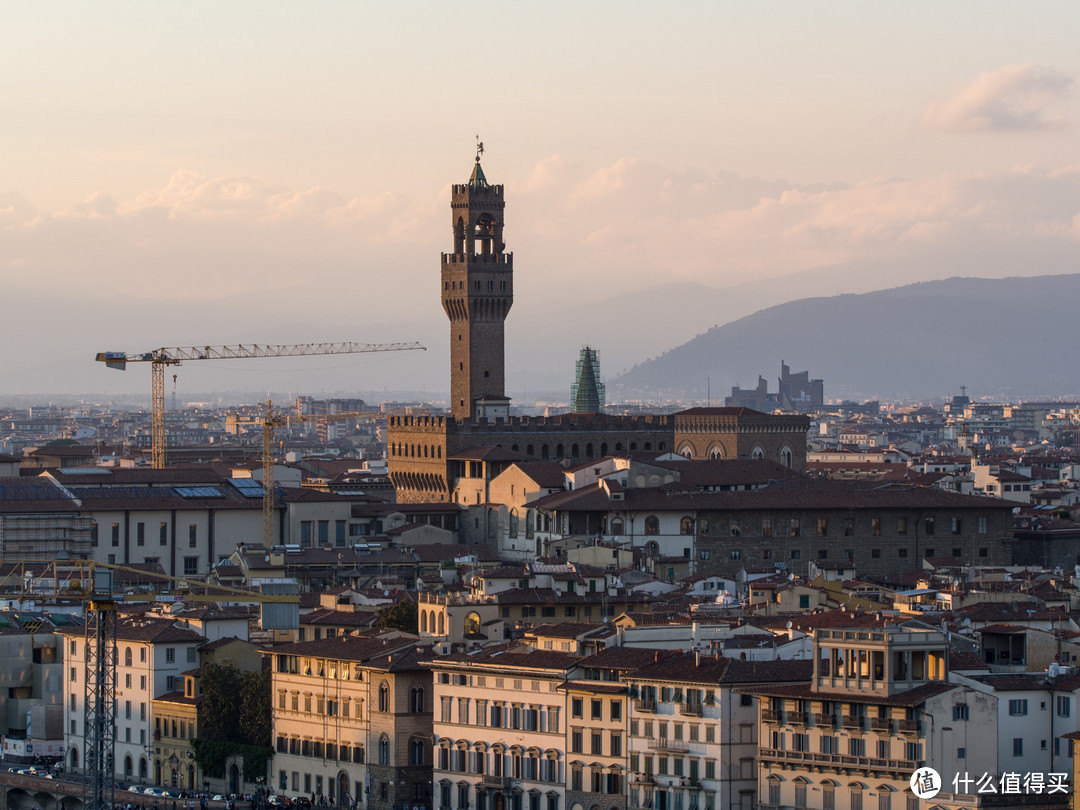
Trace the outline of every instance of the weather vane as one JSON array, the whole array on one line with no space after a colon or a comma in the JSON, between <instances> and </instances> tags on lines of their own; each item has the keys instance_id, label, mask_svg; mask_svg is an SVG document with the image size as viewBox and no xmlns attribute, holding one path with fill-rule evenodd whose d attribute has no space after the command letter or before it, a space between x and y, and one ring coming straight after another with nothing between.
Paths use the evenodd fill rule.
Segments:
<instances>
[{"instance_id":1,"label":"weather vane","mask_svg":"<svg viewBox=\"0 0 1080 810\"><path fill-rule=\"evenodd\" d=\"M484 153L484 145L480 140L478 134L476 135L477 145L477 152L476 159L478 163L481 155Z\"/></svg>"}]
</instances>

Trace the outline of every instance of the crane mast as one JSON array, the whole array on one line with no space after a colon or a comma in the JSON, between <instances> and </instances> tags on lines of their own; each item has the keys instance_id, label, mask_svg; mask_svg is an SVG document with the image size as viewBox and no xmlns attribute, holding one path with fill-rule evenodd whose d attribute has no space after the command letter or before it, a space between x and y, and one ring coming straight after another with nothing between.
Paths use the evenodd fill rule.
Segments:
<instances>
[{"instance_id":1,"label":"crane mast","mask_svg":"<svg viewBox=\"0 0 1080 810\"><path fill-rule=\"evenodd\" d=\"M427 348L417 342L372 344L346 341L298 344L242 344L231 346L178 347L160 348L138 353L112 352L98 352L94 359L113 369L125 370L128 362L149 362L151 366L151 468L163 469L166 461L165 417L165 367L195 360L240 359L348 354L396 351L423 351Z\"/></svg>"},{"instance_id":2,"label":"crane mast","mask_svg":"<svg viewBox=\"0 0 1080 810\"><path fill-rule=\"evenodd\" d=\"M267 401L265 415L261 420L235 420L230 423L234 425L260 426L262 430L263 504L263 546L268 549L274 546L274 522L276 510L276 497L274 468L275 462L274 447L277 427L288 426L292 422L321 422L381 418L406 414L398 412L371 410L322 414L293 414L274 412L271 401ZM408 415L430 415L430 409L426 408L410 409Z\"/></svg>"},{"instance_id":3,"label":"crane mast","mask_svg":"<svg viewBox=\"0 0 1080 810\"><path fill-rule=\"evenodd\" d=\"M194 589L206 586L202 582L87 560L22 561L6 565L0 576L0 598L23 600L59 599L80 601L85 604L84 657L86 692L84 706L84 810L115 810L115 747L118 602L155 602L159 592L121 593L114 589L113 574L118 570L162 580L160 591L183 585L184 600L193 602L228 601L300 605L298 594L256 592L225 586L214 586L215 594L196 593Z\"/></svg>"}]
</instances>

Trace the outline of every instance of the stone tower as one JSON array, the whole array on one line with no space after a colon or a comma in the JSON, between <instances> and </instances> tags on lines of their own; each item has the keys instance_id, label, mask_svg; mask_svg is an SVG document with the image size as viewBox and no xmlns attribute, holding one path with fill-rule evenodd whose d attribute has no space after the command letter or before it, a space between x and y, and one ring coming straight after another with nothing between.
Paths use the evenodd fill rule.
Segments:
<instances>
[{"instance_id":1,"label":"stone tower","mask_svg":"<svg viewBox=\"0 0 1080 810\"><path fill-rule=\"evenodd\" d=\"M509 402L505 392L504 322L513 302L513 255L505 252L503 240L504 189L502 185L490 185L485 178L478 155L469 183L453 185L451 205L454 248L452 253L443 253L441 267L443 307L450 321L451 361L451 413L454 419L467 420L483 416L508 416Z\"/></svg>"}]
</instances>

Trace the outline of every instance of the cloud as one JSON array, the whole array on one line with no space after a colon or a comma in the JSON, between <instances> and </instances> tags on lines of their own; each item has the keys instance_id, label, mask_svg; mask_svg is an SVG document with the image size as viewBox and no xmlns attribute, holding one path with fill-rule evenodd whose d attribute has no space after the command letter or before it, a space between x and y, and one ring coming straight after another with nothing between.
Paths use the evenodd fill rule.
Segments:
<instances>
[{"instance_id":1,"label":"cloud","mask_svg":"<svg viewBox=\"0 0 1080 810\"><path fill-rule=\"evenodd\" d=\"M1058 130L1068 126L1068 120L1053 111L1054 105L1064 100L1073 87L1073 77L1052 68L1023 64L1008 66L981 74L975 80L947 99L931 102L924 110L920 122L922 129L958 132L992 132Z\"/></svg>"},{"instance_id":2,"label":"cloud","mask_svg":"<svg viewBox=\"0 0 1080 810\"><path fill-rule=\"evenodd\" d=\"M571 166L555 155L544 159L522 179L507 178L507 245L517 256L520 288L536 297L570 288L592 298L672 279L724 286L852 261L900 260L926 250L957 250L1004 240L1017 247L1064 240L1075 246L1080 210L1080 168L1052 171L1029 165L998 174L920 178L871 178L855 184L802 184L696 169L678 169L628 156L601 166ZM165 283L173 300L198 300L243 295L299 311L365 306L383 308L403 285L420 290L416 312L427 311L426 289L450 240L445 195L436 201L389 192L349 198L330 188L283 188L244 176L206 177L182 170L160 186L119 202L104 191L62 211L40 212L16 194L0 195L0 265L26 280L49 279L75 294L96 297L106 290L148 290Z\"/></svg>"}]
</instances>

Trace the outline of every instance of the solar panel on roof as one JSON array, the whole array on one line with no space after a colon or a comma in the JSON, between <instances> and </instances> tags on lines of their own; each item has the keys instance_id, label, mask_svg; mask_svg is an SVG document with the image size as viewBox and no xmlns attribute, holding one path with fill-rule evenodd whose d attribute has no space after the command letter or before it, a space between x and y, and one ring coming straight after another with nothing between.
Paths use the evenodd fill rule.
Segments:
<instances>
[{"instance_id":1,"label":"solar panel on roof","mask_svg":"<svg viewBox=\"0 0 1080 810\"><path fill-rule=\"evenodd\" d=\"M0 484L0 500L8 500L12 501L23 500L71 500L63 490L49 484L41 485L27 484Z\"/></svg>"},{"instance_id":2,"label":"solar panel on roof","mask_svg":"<svg viewBox=\"0 0 1080 810\"><path fill-rule=\"evenodd\" d=\"M68 475L111 475L112 473L107 469L99 467L62 467L58 470L61 474Z\"/></svg>"},{"instance_id":3,"label":"solar panel on roof","mask_svg":"<svg viewBox=\"0 0 1080 810\"><path fill-rule=\"evenodd\" d=\"M184 498L225 497L219 488L211 486L198 486L196 487L178 487L174 489L175 493Z\"/></svg>"},{"instance_id":4,"label":"solar panel on roof","mask_svg":"<svg viewBox=\"0 0 1080 810\"><path fill-rule=\"evenodd\" d=\"M127 486L112 487L108 486L72 486L67 487L77 496L83 498L162 498L170 497L175 493L171 488Z\"/></svg>"},{"instance_id":5,"label":"solar panel on roof","mask_svg":"<svg viewBox=\"0 0 1080 810\"><path fill-rule=\"evenodd\" d=\"M263 497L264 491L260 482L251 478L228 478L229 483L244 497L257 498Z\"/></svg>"}]
</instances>

